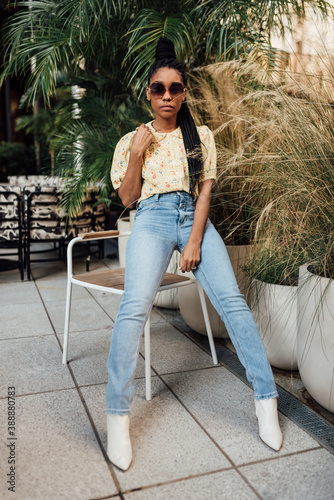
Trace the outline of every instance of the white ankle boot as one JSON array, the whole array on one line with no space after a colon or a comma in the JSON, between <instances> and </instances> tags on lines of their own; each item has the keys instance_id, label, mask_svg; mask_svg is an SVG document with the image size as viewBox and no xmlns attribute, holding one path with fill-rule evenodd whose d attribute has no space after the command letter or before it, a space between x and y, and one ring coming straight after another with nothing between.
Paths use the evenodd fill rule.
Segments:
<instances>
[{"instance_id":1,"label":"white ankle boot","mask_svg":"<svg viewBox=\"0 0 334 500\"><path fill-rule=\"evenodd\" d=\"M111 462L119 468L125 471L129 468L132 460L132 450L129 432L129 421L130 423L129 415L107 415L107 433L108 437L107 454Z\"/></svg>"},{"instance_id":2,"label":"white ankle boot","mask_svg":"<svg viewBox=\"0 0 334 500\"><path fill-rule=\"evenodd\" d=\"M282 444L283 438L279 423L277 409L277 398L271 398L269 399L255 400L256 415L258 419L259 429L259 434L261 439L270 447L276 451L280 449Z\"/></svg>"}]
</instances>

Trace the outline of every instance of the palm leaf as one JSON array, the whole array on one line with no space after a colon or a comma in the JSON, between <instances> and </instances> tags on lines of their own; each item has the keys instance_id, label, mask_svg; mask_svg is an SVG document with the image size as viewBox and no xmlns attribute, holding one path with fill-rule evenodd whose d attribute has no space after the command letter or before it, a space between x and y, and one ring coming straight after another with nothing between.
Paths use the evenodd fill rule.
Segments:
<instances>
[{"instance_id":1,"label":"palm leaf","mask_svg":"<svg viewBox=\"0 0 334 500\"><path fill-rule=\"evenodd\" d=\"M206 41L206 56L210 57L214 54L216 61L228 58L231 52L235 55L239 55L240 47L244 50L251 46L259 48L268 46L270 39L270 34L273 28L277 28L283 36L286 29L291 29L291 20L293 13L299 18L304 17L306 4L311 6L314 10L325 15L332 14L332 7L323 0L237 0L206 0L195 5L189 14L191 18L198 16L196 25L202 36ZM194 4L190 0L189 5Z\"/></svg>"},{"instance_id":2,"label":"palm leaf","mask_svg":"<svg viewBox=\"0 0 334 500\"><path fill-rule=\"evenodd\" d=\"M109 91L105 95L90 87L81 99L70 98L58 105L57 111L59 118L55 139L52 144L57 152L55 173L64 179L65 183L64 196L62 202L69 214L74 217L82 204L87 186L93 185L100 190L100 196L104 199L110 198L113 191L110 180L110 171L115 145L121 137L144 121L149 119L148 115L136 101L127 95L117 95L111 101ZM79 118L73 117L73 107L75 103L78 107Z\"/></svg>"},{"instance_id":3,"label":"palm leaf","mask_svg":"<svg viewBox=\"0 0 334 500\"><path fill-rule=\"evenodd\" d=\"M78 73L85 60L98 62L105 58L105 51L110 51L110 47L114 47L114 43L124 31L122 23L131 10L133 3L129 2L98 0L60 0L56 2L42 0L22 1L15 4L22 9L8 19L4 28L4 70L1 76L0 83L9 75L15 74L26 77L26 86L31 88L31 104L35 98L40 87L45 101L49 103L49 97L56 91L56 82L59 72L66 70L74 74Z\"/></svg>"},{"instance_id":4,"label":"palm leaf","mask_svg":"<svg viewBox=\"0 0 334 500\"><path fill-rule=\"evenodd\" d=\"M128 50L124 64L130 63L126 75L130 85L135 82L135 91L140 92L143 87L149 66L153 62L154 58L156 44L159 38L165 36L172 40L174 44L177 57L182 60L193 51L194 27L186 13L177 13L169 15L148 9L143 9L138 15L132 24L127 35L130 35Z\"/></svg>"}]
</instances>

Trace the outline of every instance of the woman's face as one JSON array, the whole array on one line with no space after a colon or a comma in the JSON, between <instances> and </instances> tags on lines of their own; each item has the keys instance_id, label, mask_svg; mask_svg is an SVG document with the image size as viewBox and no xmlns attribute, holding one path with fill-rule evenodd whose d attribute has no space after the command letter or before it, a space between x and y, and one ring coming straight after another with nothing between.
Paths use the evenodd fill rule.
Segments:
<instances>
[{"instance_id":1,"label":"woman's face","mask_svg":"<svg viewBox=\"0 0 334 500\"><path fill-rule=\"evenodd\" d=\"M151 93L147 87L146 92L147 98L151 103L152 108L156 115L165 119L169 119L176 116L181 107L182 103L185 99L186 89L181 95L174 97L170 94L169 90L166 90L162 96L158 97ZM150 85L153 83L160 83L167 89L174 83L183 83L180 73L174 69L170 68L160 68L155 72L150 80Z\"/></svg>"}]
</instances>

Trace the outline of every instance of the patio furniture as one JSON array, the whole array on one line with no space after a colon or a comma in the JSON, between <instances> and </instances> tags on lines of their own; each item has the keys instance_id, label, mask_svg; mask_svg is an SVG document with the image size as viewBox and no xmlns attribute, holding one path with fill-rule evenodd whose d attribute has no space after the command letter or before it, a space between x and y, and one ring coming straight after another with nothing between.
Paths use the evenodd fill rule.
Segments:
<instances>
[{"instance_id":1,"label":"patio furniture","mask_svg":"<svg viewBox=\"0 0 334 500\"><path fill-rule=\"evenodd\" d=\"M8 181L11 186L19 186L22 188L26 186L35 186L40 188L44 186L51 186L49 185L60 187L61 183L62 183L61 178L57 177L53 177L46 175L15 175L13 176L8 176Z\"/></svg>"},{"instance_id":2,"label":"patio furniture","mask_svg":"<svg viewBox=\"0 0 334 500\"><path fill-rule=\"evenodd\" d=\"M128 236L130 232L121 233L118 231L103 231L105 232L89 233L83 234L74 239L68 244L67 253L67 290L64 333L63 358L63 363L66 364L68 359L69 325L70 320L71 298L71 293L73 284L121 296L124 292L124 280L125 268L112 269L73 275L72 250L74 245L79 242L112 238L118 238ZM151 372L150 349L150 319L148 319L144 328L145 344L145 368L146 390L146 399L151 401ZM164 291L189 285L195 282L197 283L195 279L172 273L166 273L158 291ZM218 363L213 337L211 329L203 290L198 283L198 287L201 304L206 323L207 333L214 365Z\"/></svg>"},{"instance_id":3,"label":"patio furniture","mask_svg":"<svg viewBox=\"0 0 334 500\"><path fill-rule=\"evenodd\" d=\"M40 188L35 186L24 186L23 191L24 221L25 227L25 263L27 271L27 278L30 279L31 271L31 253L35 254L58 250L58 258L38 259L34 259L35 262L41 262L47 260L52 260L65 259L66 221L66 216L65 212L60 206L60 196L56 186L44 186ZM47 250L36 250L32 251L31 246L35 242L44 243L53 243L52 247Z\"/></svg>"},{"instance_id":4,"label":"patio furniture","mask_svg":"<svg viewBox=\"0 0 334 500\"><path fill-rule=\"evenodd\" d=\"M84 233L104 229L106 224L106 212L104 206L97 204L97 197L96 193L93 189L89 189L80 209L78 215L69 219L65 211L60 204L62 193L58 185L43 185L25 186L23 189L23 198L25 229L25 262L27 269L27 278L30 279L31 271L31 253L35 254L58 250L58 258L34 259L35 262L39 262L55 260L65 260L65 247L68 241L75 237L80 233ZM53 243L53 246L47 250L31 250L32 243L42 243ZM97 248L98 258L103 258L104 249L102 242L97 242ZM89 266L89 262L91 251L91 247L89 244L87 255L87 267Z\"/></svg>"},{"instance_id":5,"label":"patio furniture","mask_svg":"<svg viewBox=\"0 0 334 500\"><path fill-rule=\"evenodd\" d=\"M2 186L0 188L0 248L4 248L10 250L16 250L16 253L10 252L1 252L0 269L4 271L13 267L19 267L20 274L22 280L24 279L23 258L23 241L22 220L20 188L13 186ZM18 260L17 264L11 259L3 259L2 257L14 256L17 255Z\"/></svg>"},{"instance_id":6,"label":"patio furniture","mask_svg":"<svg viewBox=\"0 0 334 500\"><path fill-rule=\"evenodd\" d=\"M45 258L34 258L33 262L43 262L57 260L65 260L65 250L66 244L80 233L103 230L106 228L108 215L105 205L98 203L98 193L93 186L88 186L81 208L76 216L70 218L60 204L62 194L63 182L61 178L42 175L25 176L8 176L9 183L0 185L0 247L17 249L18 261L22 281L24 277L24 268L27 268L27 279L31 278L31 261L32 254L43 254L58 251L57 258L52 255ZM87 272L89 268L90 257L93 252L100 259L104 257L104 250L103 241L93 241L94 251L92 251L91 244L87 245ZM0 270L6 270L18 266L14 260L0 258ZM11 256L16 254L1 252L1 256ZM33 245L39 243L39 250L33 249ZM40 248L45 242L49 247Z\"/></svg>"}]
</instances>

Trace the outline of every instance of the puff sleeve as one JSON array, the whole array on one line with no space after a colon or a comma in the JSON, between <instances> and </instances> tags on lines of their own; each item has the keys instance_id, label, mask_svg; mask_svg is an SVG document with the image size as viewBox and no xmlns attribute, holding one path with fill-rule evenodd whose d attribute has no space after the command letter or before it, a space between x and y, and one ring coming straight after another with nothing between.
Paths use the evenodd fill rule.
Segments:
<instances>
[{"instance_id":1,"label":"puff sleeve","mask_svg":"<svg viewBox=\"0 0 334 500\"><path fill-rule=\"evenodd\" d=\"M203 171L200 176L199 181L200 183L208 179L216 179L217 174L216 163L216 150L214 138L212 131L206 126L198 127L199 135L200 139L202 143L203 161Z\"/></svg>"},{"instance_id":2,"label":"puff sleeve","mask_svg":"<svg viewBox=\"0 0 334 500\"><path fill-rule=\"evenodd\" d=\"M136 132L130 132L121 138L117 144L115 148L112 164L110 175L113 186L115 190L119 189L122 182L126 173L130 156L130 151L133 137Z\"/></svg>"}]
</instances>

